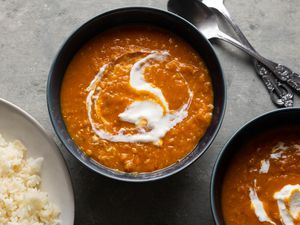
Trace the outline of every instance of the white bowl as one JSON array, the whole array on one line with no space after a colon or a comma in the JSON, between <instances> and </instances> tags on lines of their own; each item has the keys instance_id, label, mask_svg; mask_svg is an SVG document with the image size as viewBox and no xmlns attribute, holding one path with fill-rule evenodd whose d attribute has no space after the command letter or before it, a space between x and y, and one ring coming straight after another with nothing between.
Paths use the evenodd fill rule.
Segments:
<instances>
[{"instance_id":1,"label":"white bowl","mask_svg":"<svg viewBox=\"0 0 300 225\"><path fill-rule=\"evenodd\" d=\"M6 140L11 141L17 139L21 141L28 149L28 156L36 158L37 157L43 157L44 159L41 173L42 181L41 189L49 193L49 200L58 206L61 212L60 219L62 225L74 225L74 195L69 173L64 160L58 148L54 142L46 133L39 123L26 112L14 105L0 98L0 132Z\"/></svg>"}]
</instances>

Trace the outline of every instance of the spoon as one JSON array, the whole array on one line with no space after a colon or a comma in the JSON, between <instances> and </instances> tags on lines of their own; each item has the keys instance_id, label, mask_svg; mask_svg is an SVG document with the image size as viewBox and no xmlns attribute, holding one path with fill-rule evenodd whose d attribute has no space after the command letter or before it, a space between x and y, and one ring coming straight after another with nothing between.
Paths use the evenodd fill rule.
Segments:
<instances>
[{"instance_id":1,"label":"spoon","mask_svg":"<svg viewBox=\"0 0 300 225\"><path fill-rule=\"evenodd\" d=\"M275 63L265 58L259 54L248 47L242 44L233 38L224 33L219 29L216 15L206 6L199 1L195 1L169 0L168 5L168 10L172 11L181 16L192 22L202 33L206 38L211 39L219 39L227 42L239 48L244 51L248 54L256 59L260 62L271 71L272 71L277 78L288 83L291 87L300 92L300 77L298 74L294 73L288 68L280 64Z\"/></svg>"},{"instance_id":2,"label":"spoon","mask_svg":"<svg viewBox=\"0 0 300 225\"><path fill-rule=\"evenodd\" d=\"M257 73L260 77L264 83L266 87L269 92L272 102L276 105L280 107L293 107L293 101L294 95L288 86L280 82L274 78L272 73L260 63L256 60L254 60L255 69ZM202 3L219 13L233 29L241 41L245 45L254 51L255 50L240 29L237 24L234 23L231 17L222 0L202 0Z\"/></svg>"}]
</instances>

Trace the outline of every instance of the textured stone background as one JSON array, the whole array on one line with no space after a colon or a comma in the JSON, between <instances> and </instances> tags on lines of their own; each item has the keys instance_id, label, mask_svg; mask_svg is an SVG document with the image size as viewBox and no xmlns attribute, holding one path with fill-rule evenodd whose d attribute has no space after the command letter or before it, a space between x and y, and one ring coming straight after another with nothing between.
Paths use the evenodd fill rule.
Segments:
<instances>
[{"instance_id":1,"label":"textured stone background","mask_svg":"<svg viewBox=\"0 0 300 225\"><path fill-rule=\"evenodd\" d=\"M216 156L230 136L247 121L265 112L275 109L271 102L265 89L253 71L252 65L244 54L226 44L216 42L214 45L224 70L228 89L228 101L226 115L221 129L214 143L205 155L191 166L182 172L167 179L153 183L139 184L132 184L113 181L91 172L79 164L59 143L50 124L46 104L46 82L49 69L55 55L63 41L81 24L94 16L111 9L127 6L149 6L166 9L167 0L101 0L81 1L59 0L0 0L0 97L12 102L23 108L37 119L55 139L68 162L68 166L71 172L76 198L76 225L119 225L123 224L138 225L213 225L209 202L209 184L211 172ZM229 10L242 29L259 52L300 72L300 0L253 0L241 1L227 0L226 4ZM299 97L296 97L296 106L299 106Z\"/></svg>"}]
</instances>

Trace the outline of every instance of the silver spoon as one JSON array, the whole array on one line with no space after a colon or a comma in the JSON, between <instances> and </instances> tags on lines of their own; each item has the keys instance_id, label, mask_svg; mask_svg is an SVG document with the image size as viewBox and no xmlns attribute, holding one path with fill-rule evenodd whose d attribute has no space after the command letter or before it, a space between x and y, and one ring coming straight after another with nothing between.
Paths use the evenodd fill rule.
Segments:
<instances>
[{"instance_id":1,"label":"silver spoon","mask_svg":"<svg viewBox=\"0 0 300 225\"><path fill-rule=\"evenodd\" d=\"M261 78L270 94L271 99L276 106L283 107L293 107L293 102L294 95L288 86L280 82L274 78L272 73L260 63L256 60L254 60L255 69L257 73ZM255 50L240 29L237 24L234 23L231 17L222 0L202 0L203 4L216 11L222 16L233 29L244 45L248 46L251 50L255 51Z\"/></svg>"},{"instance_id":2,"label":"silver spoon","mask_svg":"<svg viewBox=\"0 0 300 225\"><path fill-rule=\"evenodd\" d=\"M280 64L275 63L265 58L259 54L248 47L242 44L233 38L224 33L219 29L216 15L206 6L199 1L195 1L189 0L185 1L179 0L169 0L168 5L168 10L182 16L194 24L203 34L206 38L211 39L219 39L228 42L244 51L256 59L264 65L271 71L275 74L277 78L288 83L292 87L296 90L300 92L300 77L298 74L294 73L288 68Z\"/></svg>"}]
</instances>

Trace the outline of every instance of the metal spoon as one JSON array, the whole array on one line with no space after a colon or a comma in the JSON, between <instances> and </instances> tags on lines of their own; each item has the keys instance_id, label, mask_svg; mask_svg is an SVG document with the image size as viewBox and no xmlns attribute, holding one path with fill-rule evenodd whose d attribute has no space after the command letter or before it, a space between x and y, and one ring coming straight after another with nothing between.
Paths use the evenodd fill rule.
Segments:
<instances>
[{"instance_id":1,"label":"metal spoon","mask_svg":"<svg viewBox=\"0 0 300 225\"><path fill-rule=\"evenodd\" d=\"M272 100L274 104L278 106L282 106L286 107L293 106L293 99L294 95L287 85L280 82L272 76L272 73L256 60L254 60L255 68L257 73L262 79L270 94ZM250 48L254 51L254 49L239 28L232 20L228 11L224 5L222 0L213 0L215 1L207 0L202 0L202 3L218 12L232 27L244 45L248 46Z\"/></svg>"},{"instance_id":2,"label":"metal spoon","mask_svg":"<svg viewBox=\"0 0 300 225\"><path fill-rule=\"evenodd\" d=\"M260 63L256 60L254 60L255 69L257 73L260 77L264 83L267 89L274 104L280 107L293 107L293 101L294 95L288 86L280 82L274 78L272 72L266 68ZM202 0L202 3L219 13L227 22L233 29L244 45L249 46L247 47L251 48L254 52L255 50L240 29L237 24L234 23L231 17L222 0Z\"/></svg>"},{"instance_id":3,"label":"metal spoon","mask_svg":"<svg viewBox=\"0 0 300 225\"><path fill-rule=\"evenodd\" d=\"M219 39L228 42L244 51L256 59L264 65L275 74L277 78L288 83L292 87L296 90L300 92L300 77L298 74L294 73L288 68L280 64L275 63L265 58L259 54L248 47L242 44L233 38L224 33L219 29L216 15L206 6L199 1L195 1L169 0L168 5L169 10L178 14L182 16L193 23L208 39Z\"/></svg>"}]
</instances>

